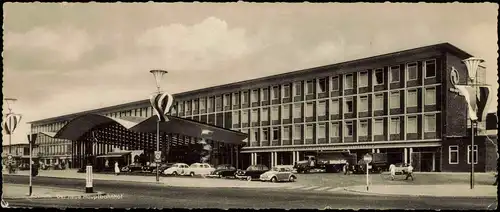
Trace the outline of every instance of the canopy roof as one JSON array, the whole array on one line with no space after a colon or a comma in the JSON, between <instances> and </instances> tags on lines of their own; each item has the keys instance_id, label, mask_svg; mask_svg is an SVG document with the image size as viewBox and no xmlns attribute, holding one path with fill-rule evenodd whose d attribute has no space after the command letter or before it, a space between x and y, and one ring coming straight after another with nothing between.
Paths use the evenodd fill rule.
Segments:
<instances>
[{"instance_id":1,"label":"canopy roof","mask_svg":"<svg viewBox=\"0 0 500 212\"><path fill-rule=\"evenodd\" d=\"M118 152L111 152L107 154L103 155L100 155L96 157L98 158L108 158L123 157L123 156L131 153L131 151L122 151Z\"/></svg>"},{"instance_id":2,"label":"canopy roof","mask_svg":"<svg viewBox=\"0 0 500 212\"><path fill-rule=\"evenodd\" d=\"M54 138L73 140L77 140L87 132L100 125L117 123L129 130L134 132L147 133L156 133L157 121L156 115L148 118L131 116L116 118L95 114L84 114L73 119L56 132L41 132L44 134ZM247 138L247 134L237 131L235 131L212 125L207 124L196 121L173 116L167 115L169 121L165 122L160 122L160 132L179 134L192 137L201 137L203 130L208 130L213 132L208 139L227 143L238 144L242 144L242 141Z\"/></svg>"}]
</instances>

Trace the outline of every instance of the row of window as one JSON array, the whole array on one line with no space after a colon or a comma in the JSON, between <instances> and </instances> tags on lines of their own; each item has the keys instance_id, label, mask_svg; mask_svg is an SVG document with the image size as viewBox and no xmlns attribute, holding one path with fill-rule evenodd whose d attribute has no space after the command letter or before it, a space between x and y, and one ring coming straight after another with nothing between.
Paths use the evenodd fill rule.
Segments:
<instances>
[{"instance_id":1,"label":"row of window","mask_svg":"<svg viewBox=\"0 0 500 212\"><path fill-rule=\"evenodd\" d=\"M449 146L449 164L459 164L459 146L457 145L453 145ZM471 149L471 145L468 145L467 148L467 163L470 164L472 163L471 158L472 160L471 153L472 152L473 152L473 156L474 164L478 164L478 145L474 145L473 150Z\"/></svg>"},{"instance_id":2,"label":"row of window","mask_svg":"<svg viewBox=\"0 0 500 212\"><path fill-rule=\"evenodd\" d=\"M65 145L55 145L39 146L38 149L39 153L42 153L46 155L64 155L71 154L71 145L67 144L63 144Z\"/></svg>"},{"instance_id":3,"label":"row of window","mask_svg":"<svg viewBox=\"0 0 500 212\"><path fill-rule=\"evenodd\" d=\"M383 92L377 94L343 97L344 113L354 113L355 98L357 100L358 112L368 112L369 104L369 97L372 96L372 110L377 111L384 110L385 103L384 98L385 93ZM335 98L330 100L319 100L317 106L318 116L322 116L326 114L327 108L327 101L331 101L328 110L332 114L339 114L339 98ZM418 107L418 89L411 89L406 92L406 107ZM424 90L425 92L424 105L436 105L436 87L429 87ZM394 109L401 108L401 102L400 91L394 91L389 93L389 108ZM314 102L306 102L305 112L307 117L311 117L314 110ZM302 103L294 103L294 117L301 117L302 113ZM282 106L283 109L284 119L287 119L292 104L286 104ZM271 110L274 112L272 116L277 119L278 113L280 106L273 106ZM270 108L261 108L263 118L267 117ZM239 120L238 110L233 112L233 120ZM189 113L191 109L186 109L185 112ZM252 112L257 111L260 109L253 109ZM243 117L247 114L249 112L244 112ZM244 123L245 119L241 121Z\"/></svg>"},{"instance_id":4,"label":"row of window","mask_svg":"<svg viewBox=\"0 0 500 212\"><path fill-rule=\"evenodd\" d=\"M266 128L254 128L240 130L243 132L248 134L250 142L254 142L260 139L262 141L268 141L272 136L272 140L290 140L290 135L293 135L293 139L301 139L303 136L307 139L313 139L315 134L318 139L330 137L334 138L340 136L341 124L344 131L344 137L353 137L355 129L358 136L379 135L384 135L386 131L383 118L376 119L369 119L359 120L356 130L354 121L334 122L330 122L329 126L330 128L329 137L326 130L328 126L327 123L307 124L305 126L305 130L302 130L304 126L301 124L287 125L279 127ZM425 114L423 120L424 132L428 133L432 133L436 132L436 114ZM405 133L410 134L414 134L418 133L418 116L406 116L406 121L404 125L406 129ZM390 134L401 134L401 120L405 117L393 117L389 119L388 129ZM372 122L371 134L370 132L369 123Z\"/></svg>"}]
</instances>

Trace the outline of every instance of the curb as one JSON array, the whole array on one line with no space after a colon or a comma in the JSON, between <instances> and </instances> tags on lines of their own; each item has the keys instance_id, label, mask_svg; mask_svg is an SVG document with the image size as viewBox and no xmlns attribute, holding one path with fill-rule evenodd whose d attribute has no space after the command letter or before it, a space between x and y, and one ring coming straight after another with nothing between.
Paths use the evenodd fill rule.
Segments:
<instances>
[{"instance_id":1,"label":"curb","mask_svg":"<svg viewBox=\"0 0 500 212\"><path fill-rule=\"evenodd\" d=\"M391 197L398 196L417 197L445 197L462 198L460 197L467 198L473 197L486 198L492 198L495 196L482 196L478 195L472 196L443 196L437 195L439 196L434 195L422 194L398 194L382 193L366 191L363 191L351 189L346 187L347 188L343 188L343 190L349 192L353 193L357 193L374 196L387 196Z\"/></svg>"},{"instance_id":2,"label":"curb","mask_svg":"<svg viewBox=\"0 0 500 212\"><path fill-rule=\"evenodd\" d=\"M137 181L126 179L128 180L123 180L103 179L95 178L92 180L109 181L116 181L132 183L139 183L152 185L161 186L171 187L186 188L283 188L287 186L280 187L282 186L275 186L277 187L269 186L271 187L251 186L244 185L240 186L207 186L177 185L173 185L166 183L151 181L147 182L141 181ZM55 176L39 176L37 177L48 178L69 179L84 180L86 180L82 178L72 177L68 178ZM187 178L190 179L220 179L218 178ZM13 175L16 176L27 176L25 175ZM72 190L70 189L64 189L67 190ZM24 198L29 198L27 197L21 197Z\"/></svg>"},{"instance_id":3,"label":"curb","mask_svg":"<svg viewBox=\"0 0 500 212\"><path fill-rule=\"evenodd\" d=\"M60 195L54 196L50 195L40 196L31 196L11 197L5 197L2 199L6 200L10 200L29 199L73 199L82 199L94 197L99 196L104 196L108 195L104 192L95 192L90 194L72 195Z\"/></svg>"}]
</instances>

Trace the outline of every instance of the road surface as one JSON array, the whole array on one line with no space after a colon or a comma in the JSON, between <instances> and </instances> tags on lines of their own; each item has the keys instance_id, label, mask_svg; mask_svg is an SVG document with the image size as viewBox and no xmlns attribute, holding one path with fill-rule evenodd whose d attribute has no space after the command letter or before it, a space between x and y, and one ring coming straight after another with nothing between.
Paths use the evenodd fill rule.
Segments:
<instances>
[{"instance_id":1,"label":"road surface","mask_svg":"<svg viewBox=\"0 0 500 212\"><path fill-rule=\"evenodd\" d=\"M303 191L299 190L258 188L252 189L244 188L205 188L169 187L152 183L142 183L118 181L108 181L94 180L94 190L104 192L115 197L111 199L29 199L7 200L10 207L40 207L71 208L75 207L82 208L210 208L253 208L257 209L274 208L293 209L297 208L306 209L321 209L325 208L342 209L427 209L487 209L489 205L496 202L496 198L458 198L424 197L395 197L373 196L340 192ZM65 188L80 188L84 191L85 185L85 180L77 179L67 179L43 177L36 177L33 181L34 189L38 186L45 186ZM28 184L28 176L5 176L4 183Z\"/></svg>"}]
</instances>

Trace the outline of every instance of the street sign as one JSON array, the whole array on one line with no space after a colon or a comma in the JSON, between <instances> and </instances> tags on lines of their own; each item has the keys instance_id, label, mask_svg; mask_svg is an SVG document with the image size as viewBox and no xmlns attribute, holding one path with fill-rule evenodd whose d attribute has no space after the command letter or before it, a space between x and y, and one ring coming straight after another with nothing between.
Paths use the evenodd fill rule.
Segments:
<instances>
[{"instance_id":1,"label":"street sign","mask_svg":"<svg viewBox=\"0 0 500 212\"><path fill-rule=\"evenodd\" d=\"M363 158L366 163L368 163L372 162L372 156L370 154L366 154L366 156L365 154Z\"/></svg>"},{"instance_id":2,"label":"street sign","mask_svg":"<svg viewBox=\"0 0 500 212\"><path fill-rule=\"evenodd\" d=\"M161 162L161 151L156 151L154 152L155 154L155 162Z\"/></svg>"},{"instance_id":3,"label":"street sign","mask_svg":"<svg viewBox=\"0 0 500 212\"><path fill-rule=\"evenodd\" d=\"M372 165L368 165L368 169L372 169Z\"/></svg>"},{"instance_id":4,"label":"street sign","mask_svg":"<svg viewBox=\"0 0 500 212\"><path fill-rule=\"evenodd\" d=\"M12 160L12 155L8 155L8 160Z\"/></svg>"}]
</instances>

